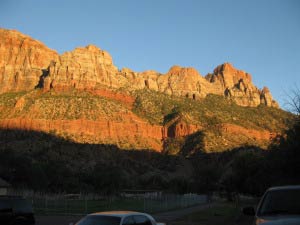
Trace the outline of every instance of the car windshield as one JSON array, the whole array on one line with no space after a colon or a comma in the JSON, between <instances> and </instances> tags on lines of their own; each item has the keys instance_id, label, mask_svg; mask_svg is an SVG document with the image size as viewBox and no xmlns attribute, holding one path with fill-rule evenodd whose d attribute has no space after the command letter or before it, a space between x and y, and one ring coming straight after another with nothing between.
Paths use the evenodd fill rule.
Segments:
<instances>
[{"instance_id":1,"label":"car windshield","mask_svg":"<svg viewBox=\"0 0 300 225\"><path fill-rule=\"evenodd\" d=\"M274 215L283 214L300 214L300 190L295 189L292 189L288 190L279 190L269 191L265 196L259 209L258 210L258 216Z\"/></svg>"},{"instance_id":2,"label":"car windshield","mask_svg":"<svg viewBox=\"0 0 300 225\"><path fill-rule=\"evenodd\" d=\"M76 225L119 225L120 223L121 218L113 216L94 215L89 215L91 216L88 216L79 221Z\"/></svg>"}]
</instances>

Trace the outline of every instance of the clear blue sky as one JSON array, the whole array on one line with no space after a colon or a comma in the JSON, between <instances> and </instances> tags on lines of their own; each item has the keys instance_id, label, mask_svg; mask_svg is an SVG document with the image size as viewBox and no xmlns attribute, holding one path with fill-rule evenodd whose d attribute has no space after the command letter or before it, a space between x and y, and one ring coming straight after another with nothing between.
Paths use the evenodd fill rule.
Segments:
<instances>
[{"instance_id":1,"label":"clear blue sky","mask_svg":"<svg viewBox=\"0 0 300 225\"><path fill-rule=\"evenodd\" d=\"M177 64L182 66L195 67L203 76L212 71L216 66L225 62L231 62L236 68L244 70L252 74L254 83L260 88L268 86L276 100L282 105L285 101L283 95L296 85L300 86L300 0L209 0L205 1L197 0L84 0L0 0L0 26L9 29L16 29L43 42L49 47L56 50L60 53L71 50L76 47L94 44L107 51L112 55L115 65L120 68L127 67L137 71L152 69L165 73L172 65Z\"/></svg>"}]
</instances>

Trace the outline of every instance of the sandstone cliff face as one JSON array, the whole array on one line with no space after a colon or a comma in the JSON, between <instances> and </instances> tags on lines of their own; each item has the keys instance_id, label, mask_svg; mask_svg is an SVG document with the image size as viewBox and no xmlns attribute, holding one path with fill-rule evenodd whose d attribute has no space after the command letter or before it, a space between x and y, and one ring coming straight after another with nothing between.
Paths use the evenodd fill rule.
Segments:
<instances>
[{"instance_id":1,"label":"sandstone cliff face","mask_svg":"<svg viewBox=\"0 0 300 225\"><path fill-rule=\"evenodd\" d=\"M0 128L5 129L17 129L39 131L55 134L72 140L76 142L115 144L122 148L137 149L152 149L161 152L163 149L163 141L167 138L173 138L184 137L198 131L201 131L205 128L194 125L185 123L179 120L167 126L152 125L134 116L134 115L122 115L122 121L110 120L106 118L99 119L96 121L83 119L71 120L52 120L32 118L22 118L24 117L5 119L0 119ZM247 129L240 126L229 124L220 124L220 131L225 133L229 136L243 136L247 137L247 142L241 142L232 144L230 140L228 141L232 147L247 144L249 138L259 142L269 142L272 137L272 132L265 130L261 130ZM218 150L210 147L211 143L206 145L206 150ZM218 141L224 141L219 139L223 136L219 136Z\"/></svg>"},{"instance_id":2,"label":"sandstone cliff face","mask_svg":"<svg viewBox=\"0 0 300 225\"><path fill-rule=\"evenodd\" d=\"M183 137L190 135L204 128L199 125L195 125L187 122L186 117L185 119L183 115L178 115L178 116L174 118L164 125L162 129L162 139L170 138L174 138Z\"/></svg>"},{"instance_id":3,"label":"sandstone cliff face","mask_svg":"<svg viewBox=\"0 0 300 225\"><path fill-rule=\"evenodd\" d=\"M71 120L49 120L45 119L23 118L0 119L0 128L7 129L17 129L39 131L50 133L70 139L73 141L83 143L96 143L115 144L122 148L147 149L152 149L158 151L162 151L162 145L161 141L162 135L162 126L151 125L139 119L131 117L133 115L123 115L123 120L121 121L110 120L106 118L99 119L95 121L83 119Z\"/></svg>"},{"instance_id":4,"label":"sandstone cliff face","mask_svg":"<svg viewBox=\"0 0 300 225\"><path fill-rule=\"evenodd\" d=\"M73 88L84 90L85 89L94 89L97 84L103 84L101 85L117 88L119 87L118 82L116 78L117 68L113 65L111 56L107 52L103 51L92 45L90 45L84 48L76 48L74 51L65 53L60 56L58 61L52 61L49 67L49 75L45 78L43 86L45 90L49 90L51 88L58 90L61 90Z\"/></svg>"},{"instance_id":5,"label":"sandstone cliff face","mask_svg":"<svg viewBox=\"0 0 300 225\"><path fill-rule=\"evenodd\" d=\"M260 94L261 100L261 104L263 104L267 106L278 108L279 108L279 107L278 103L274 100L273 99L273 98L268 88L266 87L264 87L261 92L261 96Z\"/></svg>"},{"instance_id":6,"label":"sandstone cliff face","mask_svg":"<svg viewBox=\"0 0 300 225\"><path fill-rule=\"evenodd\" d=\"M252 83L252 79L251 75L241 70L235 69L230 63L226 63L217 67L214 71L214 73L206 76L206 79L212 83L220 86L225 96L234 100L238 105L255 107L261 104L272 107L279 107L277 103L273 100L271 94L267 88L260 90Z\"/></svg>"},{"instance_id":7,"label":"sandstone cliff face","mask_svg":"<svg viewBox=\"0 0 300 225\"><path fill-rule=\"evenodd\" d=\"M15 91L32 90L39 84L40 78L49 65L52 60L58 60L58 54L54 51L46 47L45 45L38 41L34 40L28 36L24 35L17 31L11 30L0 29L0 93Z\"/></svg>"},{"instance_id":8,"label":"sandstone cliff face","mask_svg":"<svg viewBox=\"0 0 300 225\"><path fill-rule=\"evenodd\" d=\"M234 100L238 105L255 107L261 104L272 107L278 107L278 104L274 101L268 88L259 89L252 84L251 75L243 71L235 69L231 64L226 63L217 67L212 74L203 77L196 69L173 66L165 75L152 70L137 73L127 68L119 70L113 63L112 57L106 52L92 45L75 49L60 55L48 48L44 44L16 31L0 29L0 94L11 92L30 91L35 89L42 90L21 94L11 99L9 104L0 104L0 112L4 112L4 116L0 118L0 128L11 129L24 129L48 132L55 132L59 135L68 134L74 141L83 142L116 144L123 148L150 148L161 152L163 140L167 138L175 138L187 136L205 128L200 125L195 125L181 117L175 118L164 126L151 124L145 119L140 118L131 111L135 101L134 96L130 95L130 91L148 89L167 94L198 100L205 97L209 94L221 95ZM259 140L269 140L269 131L259 131L224 125L221 130L232 135L241 134ZM77 90L82 93L98 97L102 96L101 101L88 97L71 98L64 100L51 96L50 90L54 90L58 93ZM112 101L115 105L105 105L105 101ZM36 95L44 95L48 95L43 99ZM83 102L90 100L90 105Z\"/></svg>"},{"instance_id":9,"label":"sandstone cliff face","mask_svg":"<svg viewBox=\"0 0 300 225\"><path fill-rule=\"evenodd\" d=\"M31 90L37 87L42 88L46 91L53 89L62 91L67 89L94 90L105 87L120 89L137 90L146 88L172 95L181 96L196 99L203 98L209 94L223 95L234 100L238 105L254 107L263 104L272 107L278 107L278 105L273 99L268 89L259 90L252 82L251 75L243 71L235 69L231 64L226 63L217 67L212 74L207 75L204 79L194 68L183 68L179 66L174 66L165 74L161 74L155 71L146 71L141 73L137 73L127 68L120 70L113 64L112 57L106 52L92 45L82 48L77 48L73 51L64 53L60 56L54 51L37 41L16 31L0 29L0 93L14 91Z\"/></svg>"},{"instance_id":10,"label":"sandstone cliff face","mask_svg":"<svg viewBox=\"0 0 300 225\"><path fill-rule=\"evenodd\" d=\"M163 92L167 94L186 97L196 99L204 98L208 93L223 94L203 77L199 74L197 70L193 68L183 68L179 66L173 66L166 75L160 76L158 81L159 87L159 91Z\"/></svg>"}]
</instances>

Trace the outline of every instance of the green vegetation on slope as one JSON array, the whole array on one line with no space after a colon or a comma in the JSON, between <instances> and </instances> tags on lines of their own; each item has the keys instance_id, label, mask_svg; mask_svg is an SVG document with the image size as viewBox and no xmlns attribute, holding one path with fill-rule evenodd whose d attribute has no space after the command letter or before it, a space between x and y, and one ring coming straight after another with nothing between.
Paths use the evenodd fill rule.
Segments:
<instances>
[{"instance_id":1,"label":"green vegetation on slope","mask_svg":"<svg viewBox=\"0 0 300 225\"><path fill-rule=\"evenodd\" d=\"M291 119L292 115L280 109L262 106L256 107L242 107L237 105L233 102L221 96L213 95L208 95L205 99L196 100L180 97L171 96L157 92L148 90L133 91L133 95L137 98L134 104L133 112L139 116L148 120L150 123L163 125L178 115L183 114L188 123L195 124L200 124L203 126L209 126L222 123L226 123L235 124L247 128L251 128L259 130L264 129L276 132L286 129L287 121ZM115 116L121 112L126 112L129 110L119 102L115 100L93 95L87 92L73 91L57 93L53 91L44 93L39 90L35 90L30 92L6 93L0 95L0 118L11 118L25 115L43 119L75 119L82 118L94 120L102 116ZM19 108L15 106L21 99L23 102Z\"/></svg>"},{"instance_id":2,"label":"green vegetation on slope","mask_svg":"<svg viewBox=\"0 0 300 225\"><path fill-rule=\"evenodd\" d=\"M195 100L187 98L171 96L153 91L147 90L141 90L134 93L136 99L133 111L138 115L146 119L153 124L164 124L167 122L177 114L180 113L184 114L190 123L210 126L221 123L226 123L235 124L247 128L251 128L259 130L264 129L272 131L279 132L286 128L287 122L292 116L291 114L280 109L263 106L256 107L244 107L236 105L235 103L221 96L209 94L206 98L199 100Z\"/></svg>"},{"instance_id":3,"label":"green vegetation on slope","mask_svg":"<svg viewBox=\"0 0 300 225\"><path fill-rule=\"evenodd\" d=\"M230 200L236 193L245 193L255 195L261 195L264 190L270 186L290 184L299 184L300 164L300 121L298 116L293 125L287 130L285 138L278 140L265 151L256 146L245 146L219 153L207 154L201 150L207 143L207 132L216 132L214 138L218 135L217 131L199 131L187 137L172 140L168 146L171 151L179 149L181 154L175 156L148 151L125 151L113 145L82 143L76 143L47 133L22 130L0 129L0 176L11 183L15 187L32 189L36 191L80 193L78 192L94 192L108 194L114 194L125 188L140 189L158 189L181 193L195 192L200 193L219 191L224 191ZM259 124L279 130L286 125L285 120L293 116L281 110L263 107L253 108L246 108L240 107L217 96L209 96L201 101L196 101L162 95L154 92L140 93L134 109L137 114L149 119L153 122L163 124L180 114L186 115L187 120L208 123L207 115L214 116L222 122L227 120L233 122L245 120L243 125L258 127ZM36 102L48 100L55 102L55 98L65 104L72 99L88 98L82 106L89 105L90 99L99 99L99 104L109 102L116 111L120 105L116 102L92 96L86 93L43 93L36 90L28 93L13 93L0 95L0 111L1 117L10 116L9 111L15 117L20 110L29 113L34 111ZM56 107L66 107L60 105ZM252 115L255 112L259 114Z\"/></svg>"},{"instance_id":4,"label":"green vegetation on slope","mask_svg":"<svg viewBox=\"0 0 300 225\"><path fill-rule=\"evenodd\" d=\"M65 120L79 119L81 118L91 120L96 120L102 117L108 117L117 120L121 120L118 113L122 113L129 111L123 105L116 101L99 96L92 95L86 92L73 91L57 93L53 91L44 93L38 90L36 90L29 92L11 93L7 93L0 95L0 108L3 108L0 113L0 118L12 118L22 116L41 119L49 119L54 120L58 119ZM18 102L23 101L20 107L16 107Z\"/></svg>"},{"instance_id":5,"label":"green vegetation on slope","mask_svg":"<svg viewBox=\"0 0 300 225\"><path fill-rule=\"evenodd\" d=\"M269 151L263 151L257 147L246 146L226 152L207 154L201 151L191 152L188 158L178 155L174 156L148 151L124 151L112 145L86 144L75 143L41 132L0 129L0 138L2 142L0 146L0 177L8 181L15 187L32 189L37 191L78 193L93 192L108 194L114 194L123 189L157 189L180 193L210 193L214 191L220 191L225 192L228 199L232 199L235 193L245 193L259 196L270 186L290 184L299 184L300 163L299 138L299 119L286 134L287 138L281 140L279 145L272 146ZM190 142L186 142L183 149L189 152L192 147L194 139L201 139L202 133L200 132L190 137ZM195 147L201 148L201 144Z\"/></svg>"},{"instance_id":6,"label":"green vegetation on slope","mask_svg":"<svg viewBox=\"0 0 300 225\"><path fill-rule=\"evenodd\" d=\"M246 128L248 130L264 131L267 130L273 133L283 133L288 127L294 115L280 109L268 107L261 105L258 107L245 107L239 106L232 101L221 96L215 95L209 95L203 99L195 100L188 98L172 96L148 90L143 90L134 92L136 99L133 110L137 115L147 120L153 124L168 125L177 118L181 118L181 121L188 124L199 125L203 128L200 132L185 137L164 139L164 152L170 154L182 154L186 156L200 151L211 152L219 152L243 146L258 146L267 149L271 141L267 138L261 139L243 132L239 133L232 133L222 130L221 124L231 124Z\"/></svg>"},{"instance_id":7,"label":"green vegetation on slope","mask_svg":"<svg viewBox=\"0 0 300 225\"><path fill-rule=\"evenodd\" d=\"M200 139L197 136L164 140L164 152L171 154L178 154L189 155L200 150L204 150L208 152L224 151L244 145L253 145L267 148L270 140L258 140L245 134L235 135L221 131L218 125L226 123L241 126L248 129L263 130L268 130L275 133L281 133L287 128L289 120L294 116L280 109L261 106L256 108L250 107L242 107L237 105L233 102L221 96L213 95L209 95L203 99L195 100L188 98L172 96L145 89L139 91L135 91L130 94L136 98L133 107L132 112L152 124L163 125L167 126L179 117L183 123L198 125L203 128ZM73 90L61 92L50 91L44 92L40 90L34 90L29 92L7 93L0 95L0 119L18 118L16 117L53 120L73 120L80 119L97 121L102 119L123 122L122 114L131 113L129 108L119 101L101 96L94 95L88 92ZM150 146L145 139L141 140L137 137L135 143L129 143L123 140L118 142L111 140L101 140L101 143L116 144L122 148L131 149ZM67 138L75 140L79 140L91 143L99 143L94 141L92 137L83 137L82 133L71 137L68 133L60 132L54 134Z\"/></svg>"}]
</instances>

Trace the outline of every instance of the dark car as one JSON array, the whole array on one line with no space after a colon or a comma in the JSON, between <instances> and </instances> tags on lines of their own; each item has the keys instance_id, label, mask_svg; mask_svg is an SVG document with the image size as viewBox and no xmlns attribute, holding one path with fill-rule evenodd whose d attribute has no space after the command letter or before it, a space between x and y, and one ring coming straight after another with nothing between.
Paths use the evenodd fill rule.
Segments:
<instances>
[{"instance_id":1,"label":"dark car","mask_svg":"<svg viewBox=\"0 0 300 225\"><path fill-rule=\"evenodd\" d=\"M15 196L0 196L0 224L11 225L34 225L35 221L31 203L25 199L21 197Z\"/></svg>"},{"instance_id":2,"label":"dark car","mask_svg":"<svg viewBox=\"0 0 300 225\"><path fill-rule=\"evenodd\" d=\"M247 207L243 209L244 214L249 215L255 215L255 224L257 225L261 224L262 225L300 225L300 185L294 185L292 186L286 186L274 187L267 190L263 196L257 208L256 213L253 207Z\"/></svg>"},{"instance_id":3,"label":"dark car","mask_svg":"<svg viewBox=\"0 0 300 225\"><path fill-rule=\"evenodd\" d=\"M78 222L74 225L93 225L97 224L106 225L166 225L163 223L157 223L154 218L150 215L145 213L134 212L130 211L110 211L108 212L101 212L90 214L83 218Z\"/></svg>"}]
</instances>

